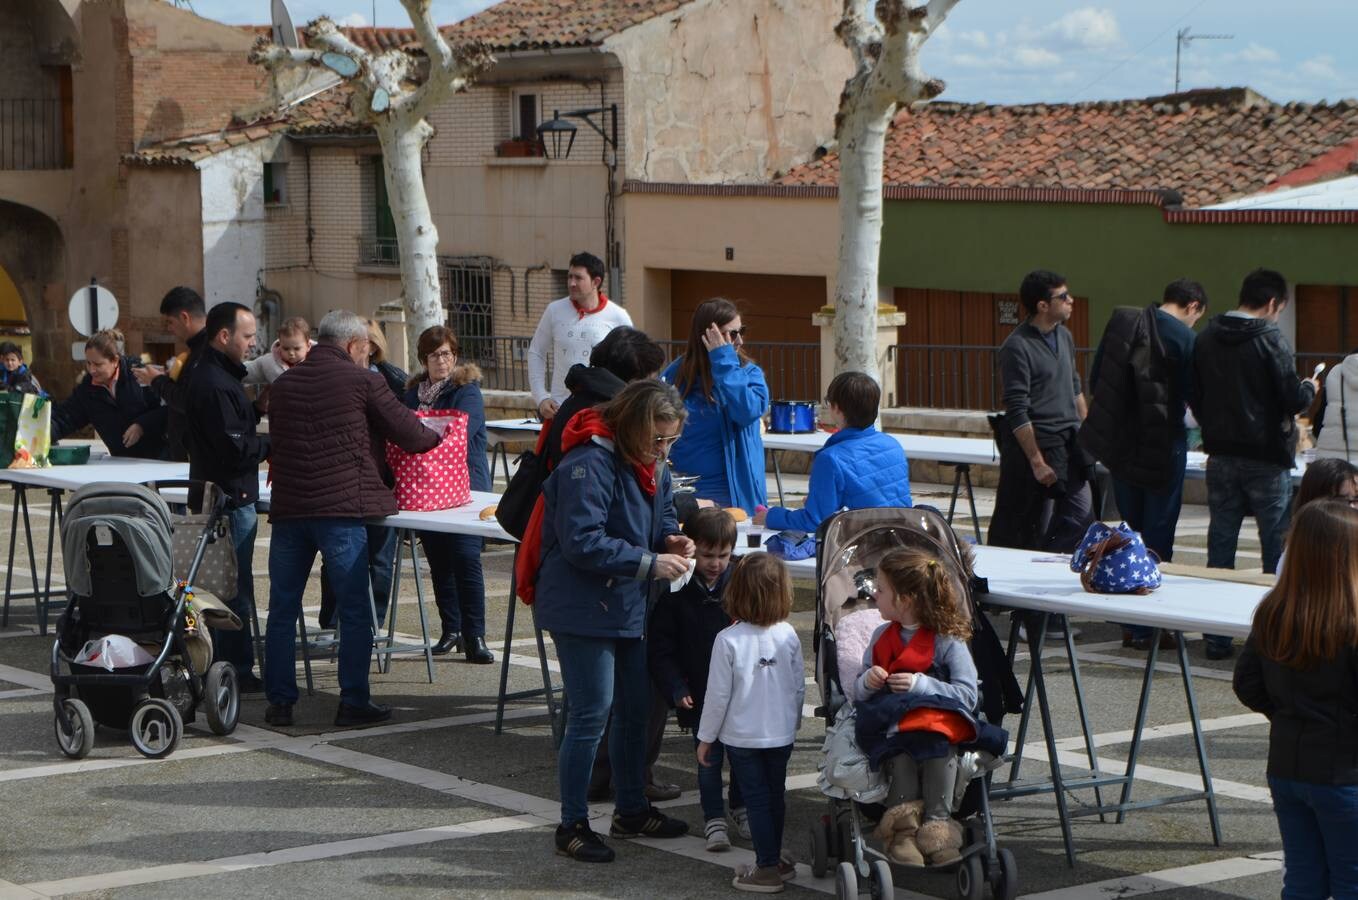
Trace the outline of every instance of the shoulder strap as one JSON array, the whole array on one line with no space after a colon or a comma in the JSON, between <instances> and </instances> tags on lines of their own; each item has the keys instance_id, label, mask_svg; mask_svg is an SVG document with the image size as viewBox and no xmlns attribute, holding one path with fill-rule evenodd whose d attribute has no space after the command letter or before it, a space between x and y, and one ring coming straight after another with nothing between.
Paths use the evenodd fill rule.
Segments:
<instances>
[{"instance_id":1,"label":"shoulder strap","mask_svg":"<svg viewBox=\"0 0 1358 900\"><path fill-rule=\"evenodd\" d=\"M1347 415L1344 376L1341 368L1339 372L1340 384L1340 406L1341 426L1344 442L1346 459L1351 457L1349 430L1347 422Z\"/></svg>"}]
</instances>

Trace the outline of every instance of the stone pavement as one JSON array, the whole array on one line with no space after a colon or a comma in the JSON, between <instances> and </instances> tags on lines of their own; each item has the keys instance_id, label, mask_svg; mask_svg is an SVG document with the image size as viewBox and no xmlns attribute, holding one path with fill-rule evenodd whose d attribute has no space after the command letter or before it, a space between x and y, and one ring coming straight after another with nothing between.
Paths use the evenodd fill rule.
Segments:
<instances>
[{"instance_id":1,"label":"stone pavement","mask_svg":"<svg viewBox=\"0 0 1358 900\"><path fill-rule=\"evenodd\" d=\"M330 725L338 697L332 662L318 661L316 696L302 696L293 728L265 727L263 699L247 699L236 734L220 739L195 725L170 759L152 762L138 757L122 732L100 729L92 756L78 763L64 759L55 746L47 664L51 639L37 636L31 601L15 601L10 627L0 632L0 804L7 820L0 830L0 897L368 897L379 892L411 897L730 897L730 869L753 858L747 847L709 855L696 835L676 841L613 841L619 856L613 865L589 866L553 855L551 833L558 814L555 757L548 720L540 700L511 703L503 735L492 731L499 667L471 666L455 656L437 660L435 684L427 683L423 659L399 658L389 674L373 676L374 697L398 709L391 724L341 732ZM1134 812L1120 825L1090 817L1075 820L1078 865L1067 868L1050 795L995 804L998 838L1017 856L1022 896L1049 899L1149 895L1180 898L1277 896L1280 888L1280 845L1264 779L1267 725L1234 701L1228 663L1206 662L1196 641L1190 649L1224 828L1224 845L1214 848L1201 802ZM1121 647L1116 626L1082 621L1078 649L1102 766L1117 771L1123 762L1143 657ZM1161 666L1135 797L1168 796L1195 787L1197 776L1178 671ZM807 831L825 807L814 783L824 725L808 714L798 738L790 772L786 846L803 864L809 859ZM691 736L670 725L657 773L685 789L681 799L663 805L701 834ZM1063 766L1075 775L1084 759L1066 661L1057 653L1047 661ZM502 652L510 552L490 546L485 557L492 645ZM510 689L540 685L530 623L518 616ZM897 872L897 897L954 897L952 876ZM1205 527L1205 509L1186 509L1182 555L1188 563ZM813 879L804 864L787 892L792 896L833 894L833 881ZM398 628L419 631L407 560ZM263 524L256 552L257 596L266 599L269 528ZM1040 732L1035 721L1024 772L1037 778L1046 770ZM946 505L947 489L917 484L916 501ZM805 637L812 629L813 613L799 610L792 621ZM46 538L46 512L33 510L39 548ZM595 828L606 831L609 806L598 804ZM313 618L319 592L314 572L307 600ZM1093 802L1088 790L1070 794L1074 808Z\"/></svg>"}]
</instances>

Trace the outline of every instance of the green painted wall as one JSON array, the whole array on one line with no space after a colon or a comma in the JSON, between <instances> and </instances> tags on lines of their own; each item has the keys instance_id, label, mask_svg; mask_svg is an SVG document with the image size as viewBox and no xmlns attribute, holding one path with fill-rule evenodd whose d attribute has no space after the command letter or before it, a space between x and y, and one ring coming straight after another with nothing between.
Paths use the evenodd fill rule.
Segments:
<instances>
[{"instance_id":1,"label":"green painted wall","mask_svg":"<svg viewBox=\"0 0 1358 900\"><path fill-rule=\"evenodd\" d=\"M1186 225L1165 223L1161 209L1149 206L909 201L890 201L885 208L880 274L881 283L888 286L1015 293L1024 274L1035 268L1051 268L1066 275L1073 293L1090 299L1090 340L1095 342L1115 305L1141 305L1159 300L1165 284L1179 277L1192 277L1205 285L1214 314L1234 307L1241 278L1259 265L1279 270L1294 284L1358 285L1358 226L1276 225Z\"/></svg>"}]
</instances>

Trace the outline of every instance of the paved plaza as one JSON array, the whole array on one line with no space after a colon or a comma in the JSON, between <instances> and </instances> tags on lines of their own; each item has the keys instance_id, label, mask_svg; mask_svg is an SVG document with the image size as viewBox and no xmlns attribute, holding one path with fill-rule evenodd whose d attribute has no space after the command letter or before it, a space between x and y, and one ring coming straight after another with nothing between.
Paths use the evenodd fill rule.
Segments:
<instances>
[{"instance_id":1,"label":"paved plaza","mask_svg":"<svg viewBox=\"0 0 1358 900\"><path fill-rule=\"evenodd\" d=\"M337 696L333 662L317 661L315 696L302 696L294 728L266 727L263 698L244 701L241 726L228 738L213 737L200 719L169 760L150 762L138 756L123 733L100 728L94 752L82 762L67 761L56 748L47 669L51 640L37 635L32 602L16 601L0 646L0 897L300 897L731 897L731 868L753 860L747 843L725 854L708 854L699 836L672 841L615 841L617 862L593 867L554 855L551 832L558 815L555 755L549 722L540 699L510 703L503 734L493 733L499 666L469 666L458 654L437 660L434 684L428 684L423 658L399 657L389 673L373 676L374 699L397 709L392 723L363 730L332 730ZM1022 896L1051 900L1088 897L1276 897L1280 888L1281 848L1264 777L1268 725L1239 705L1230 691L1230 663L1206 662L1197 640L1189 647L1224 830L1222 847L1214 847L1202 802L1132 812L1122 825L1093 816L1076 819L1077 866L1067 867L1051 795L995 804L998 838L1017 856ZM1116 625L1079 621L1078 651L1103 768L1121 771L1145 655L1121 648ZM1172 796L1200 787L1178 668L1161 663L1134 797ZM802 725L790 769L786 845L801 864L790 897L834 894L834 881L810 875L807 831L825 807L815 783L823 725L809 714ZM671 723L656 777L682 785L682 798L661 805L702 833L691 737ZM1071 776L1085 763L1066 659L1054 650L1046 661L1062 762ZM502 649L511 553L504 545L487 547L488 619L497 656ZM540 685L530 620L518 616L509 685L512 690ZM897 897L954 897L952 876L910 876L897 870ZM1205 508L1189 507L1181 531L1181 562L1196 562L1206 524ZM408 559L399 604L399 630L419 633ZM1044 776L1046 755L1037 719L1025 752L1024 775ZM793 619L810 665L813 614L805 590ZM270 528L262 523L256 554L257 593L264 606ZM916 501L946 505L945 488L916 484ZM1247 520L1241 565L1257 565L1257 547ZM45 545L48 518L34 509L35 543ZM313 620L319 596L317 568L306 600ZM598 804L594 828L607 832L608 804ZM1092 791L1071 793L1072 809L1093 803ZM981 490L984 513L994 498ZM1019 654L1020 679L1029 663Z\"/></svg>"}]
</instances>

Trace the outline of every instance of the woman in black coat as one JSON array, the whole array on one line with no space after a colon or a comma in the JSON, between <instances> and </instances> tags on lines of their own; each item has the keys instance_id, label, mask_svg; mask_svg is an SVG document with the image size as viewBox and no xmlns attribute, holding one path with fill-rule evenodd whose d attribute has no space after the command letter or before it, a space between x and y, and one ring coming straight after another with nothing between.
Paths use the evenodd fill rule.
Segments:
<instances>
[{"instance_id":1,"label":"woman in black coat","mask_svg":"<svg viewBox=\"0 0 1358 900\"><path fill-rule=\"evenodd\" d=\"M67 400L55 406L52 415L52 440L57 440L87 425L92 425L112 455L151 459L163 458L166 451L165 431L168 419L168 411L153 392L139 384L132 373L133 368L142 365L138 359L121 354L123 338L120 332L111 329L98 332L87 341L85 349L86 374Z\"/></svg>"}]
</instances>

